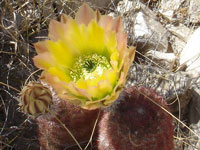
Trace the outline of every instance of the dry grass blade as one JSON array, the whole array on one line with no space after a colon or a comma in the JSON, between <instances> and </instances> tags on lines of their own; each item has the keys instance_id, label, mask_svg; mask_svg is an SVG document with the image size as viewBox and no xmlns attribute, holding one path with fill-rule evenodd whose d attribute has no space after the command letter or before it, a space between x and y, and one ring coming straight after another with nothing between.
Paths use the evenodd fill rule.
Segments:
<instances>
[{"instance_id":1,"label":"dry grass blade","mask_svg":"<svg viewBox=\"0 0 200 150\"><path fill-rule=\"evenodd\" d=\"M2 82L0 82L0 84L1 84L7 87L12 89L13 90L14 90L19 93L20 93L20 90L17 89L9 85Z\"/></svg>"},{"instance_id":2,"label":"dry grass blade","mask_svg":"<svg viewBox=\"0 0 200 150\"><path fill-rule=\"evenodd\" d=\"M97 121L98 122L101 111L102 110L99 110L97 118L95 121L93 129L89 140L87 144L84 149L84 150L88 150L87 149L90 143L91 145L92 143L92 141L95 129L97 125Z\"/></svg>"}]
</instances>

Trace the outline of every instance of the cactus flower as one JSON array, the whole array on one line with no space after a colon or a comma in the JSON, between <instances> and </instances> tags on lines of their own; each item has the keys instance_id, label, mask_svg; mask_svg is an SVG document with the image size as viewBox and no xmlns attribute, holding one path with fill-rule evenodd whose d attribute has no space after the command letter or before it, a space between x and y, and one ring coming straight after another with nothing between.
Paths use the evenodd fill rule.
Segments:
<instances>
[{"instance_id":1,"label":"cactus flower","mask_svg":"<svg viewBox=\"0 0 200 150\"><path fill-rule=\"evenodd\" d=\"M53 87L59 97L64 100L68 100L75 104L79 105L83 108L88 109L94 109L105 106L109 106L112 102L116 100L120 93L126 80L128 70L134 58L135 51L134 47L127 48L127 36L124 32L121 17L114 18L104 15L100 15L99 11L93 11L87 4L83 4L76 14L74 19L69 16L62 14L60 22L52 19L50 22L48 40L38 42L34 44L36 50L38 55L34 57L34 65L44 70L41 75L41 79Z\"/></svg>"}]
</instances>

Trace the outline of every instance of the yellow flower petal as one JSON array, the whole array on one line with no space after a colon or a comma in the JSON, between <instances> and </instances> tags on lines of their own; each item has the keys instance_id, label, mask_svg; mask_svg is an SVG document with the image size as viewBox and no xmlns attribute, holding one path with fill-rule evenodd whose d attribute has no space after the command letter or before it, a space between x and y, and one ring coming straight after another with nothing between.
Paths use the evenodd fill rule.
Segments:
<instances>
[{"instance_id":1,"label":"yellow flower petal","mask_svg":"<svg viewBox=\"0 0 200 150\"><path fill-rule=\"evenodd\" d=\"M56 76L62 81L67 83L71 81L71 77L66 73L61 70L57 69L59 68L51 67L53 68L49 68L48 72L55 76Z\"/></svg>"},{"instance_id":2,"label":"yellow flower petal","mask_svg":"<svg viewBox=\"0 0 200 150\"><path fill-rule=\"evenodd\" d=\"M111 83L107 80L101 80L98 84L98 90L95 91L98 91L99 94L98 97L102 98L106 96L107 94L111 94L111 93L113 89L113 87Z\"/></svg>"},{"instance_id":3,"label":"yellow flower petal","mask_svg":"<svg viewBox=\"0 0 200 150\"><path fill-rule=\"evenodd\" d=\"M88 86L88 89L85 90L90 94L92 99L95 100L98 98L96 97L100 97L102 93L100 93L100 90L99 92L97 86Z\"/></svg>"},{"instance_id":4,"label":"yellow flower petal","mask_svg":"<svg viewBox=\"0 0 200 150\"><path fill-rule=\"evenodd\" d=\"M77 81L77 87L81 89L85 89L91 96L94 99L102 98L102 97L111 92L114 86L117 79L117 73L113 70L106 70L103 75L99 77L97 77L93 79L85 80L81 79Z\"/></svg>"},{"instance_id":5,"label":"yellow flower petal","mask_svg":"<svg viewBox=\"0 0 200 150\"><path fill-rule=\"evenodd\" d=\"M68 21L69 30L66 34L65 41L70 48L77 52L79 51L81 55L82 54L90 54L95 53L103 55L109 58L109 56L114 50L115 49L116 51L116 46L117 46L116 42L116 38L114 33L106 33L105 35L104 29L99 26L95 20L91 21L88 25L87 27L83 24L78 26L78 25L75 21L71 20Z\"/></svg>"},{"instance_id":6,"label":"yellow flower petal","mask_svg":"<svg viewBox=\"0 0 200 150\"><path fill-rule=\"evenodd\" d=\"M48 42L47 40L47 46L51 54L55 61L56 62L67 69L68 68L70 68L75 60L73 59L75 59L71 53L70 49L61 41L54 42L49 40Z\"/></svg>"},{"instance_id":7,"label":"yellow flower petal","mask_svg":"<svg viewBox=\"0 0 200 150\"><path fill-rule=\"evenodd\" d=\"M109 83L111 83L111 85L115 85L115 82L117 82L117 80L119 77L118 76L119 72L117 72L114 70L107 70L106 72L105 70L104 77L105 80L108 80Z\"/></svg>"},{"instance_id":8,"label":"yellow flower petal","mask_svg":"<svg viewBox=\"0 0 200 150\"><path fill-rule=\"evenodd\" d=\"M104 39L104 32L103 28L99 27L96 21L91 21L91 22L88 26L87 30L87 34L86 36L88 37L85 37L89 40L87 42L88 46L89 50L88 48L89 53L94 52L92 53L102 54L102 52L103 52L105 48Z\"/></svg>"},{"instance_id":9,"label":"yellow flower petal","mask_svg":"<svg viewBox=\"0 0 200 150\"><path fill-rule=\"evenodd\" d=\"M115 70L119 69L118 68L118 62L120 61L119 57L119 53L120 52L116 51L114 52L113 52L110 58L111 61L110 62L112 66L114 69Z\"/></svg>"},{"instance_id":10,"label":"yellow flower petal","mask_svg":"<svg viewBox=\"0 0 200 150\"><path fill-rule=\"evenodd\" d=\"M49 52L45 52L43 53L42 53L38 55L33 58L34 64L36 66L43 69L48 69L53 66L54 66L54 62L52 58L51 57L50 53Z\"/></svg>"},{"instance_id":11,"label":"yellow flower petal","mask_svg":"<svg viewBox=\"0 0 200 150\"><path fill-rule=\"evenodd\" d=\"M72 82L68 83L70 84L67 84L66 88L70 94L75 95L73 96L77 98L75 99L78 99L82 102L80 103L85 103L86 100L91 100L91 96L86 92L85 93L85 89L81 89L76 86L77 85Z\"/></svg>"},{"instance_id":12,"label":"yellow flower petal","mask_svg":"<svg viewBox=\"0 0 200 150\"><path fill-rule=\"evenodd\" d=\"M68 45L69 45L71 49L74 49L74 51L79 51L81 55L82 54L89 54L96 53L101 54L104 49L105 49L104 38L104 32L102 28L97 25L96 21L93 20L87 27L83 24L78 26L78 24L72 20L71 20L67 22L70 24L69 31L66 36L66 41Z\"/></svg>"}]
</instances>

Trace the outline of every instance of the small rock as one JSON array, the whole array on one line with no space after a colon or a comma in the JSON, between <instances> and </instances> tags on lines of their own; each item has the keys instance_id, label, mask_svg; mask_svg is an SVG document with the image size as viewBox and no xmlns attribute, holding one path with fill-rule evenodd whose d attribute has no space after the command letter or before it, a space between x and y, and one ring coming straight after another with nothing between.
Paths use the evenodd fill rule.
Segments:
<instances>
[{"instance_id":1,"label":"small rock","mask_svg":"<svg viewBox=\"0 0 200 150\"><path fill-rule=\"evenodd\" d=\"M84 0L87 2L91 4L92 5L93 5L98 8L106 8L111 5L114 5L120 1L118 0ZM81 1L83 0L79 0Z\"/></svg>"},{"instance_id":2,"label":"small rock","mask_svg":"<svg viewBox=\"0 0 200 150\"><path fill-rule=\"evenodd\" d=\"M192 34L193 30L182 24L177 25L179 26L169 25L166 26L166 27L168 30L172 35L170 36L171 40L171 44L173 51L175 55L180 55L181 52L185 46L187 41L188 41L188 37Z\"/></svg>"},{"instance_id":3,"label":"small rock","mask_svg":"<svg viewBox=\"0 0 200 150\"><path fill-rule=\"evenodd\" d=\"M125 28L127 33L128 33L129 39L129 43L131 46L134 42L135 43L137 47L137 51L138 51L144 54L150 50L155 50L163 52L166 52L168 47L167 32L167 30L162 26L160 22L158 22L156 17L152 11L142 3L134 1L125 0L120 2L117 8L118 11L123 15Z\"/></svg>"},{"instance_id":4,"label":"small rock","mask_svg":"<svg viewBox=\"0 0 200 150\"><path fill-rule=\"evenodd\" d=\"M196 135L200 135L200 120L198 123L190 125L191 130L193 130L196 134L195 136L192 132L190 137L191 141L190 139L190 145L187 145L189 146L184 149L185 150L199 150L200 148L200 140L199 136Z\"/></svg>"},{"instance_id":5,"label":"small rock","mask_svg":"<svg viewBox=\"0 0 200 150\"><path fill-rule=\"evenodd\" d=\"M194 32L191 36L182 52L181 51L180 58L180 65L186 65L187 67L186 71L195 70L193 71L200 72L200 41L199 43L200 35L200 28L199 28L194 31Z\"/></svg>"},{"instance_id":6,"label":"small rock","mask_svg":"<svg viewBox=\"0 0 200 150\"><path fill-rule=\"evenodd\" d=\"M172 32L171 33L179 38L185 42L189 41L188 40L188 37L191 35L192 31L192 30L186 26L182 24L179 24L179 26L175 26L169 25L167 27L168 31Z\"/></svg>"},{"instance_id":7,"label":"small rock","mask_svg":"<svg viewBox=\"0 0 200 150\"><path fill-rule=\"evenodd\" d=\"M179 9L180 6L184 0L161 0L160 6L160 10L159 11L167 20L172 21L173 15L174 17L174 12Z\"/></svg>"},{"instance_id":8,"label":"small rock","mask_svg":"<svg viewBox=\"0 0 200 150\"><path fill-rule=\"evenodd\" d=\"M198 0L188 0L189 5L188 12L188 13L190 20L191 23L200 23L200 1Z\"/></svg>"},{"instance_id":9,"label":"small rock","mask_svg":"<svg viewBox=\"0 0 200 150\"><path fill-rule=\"evenodd\" d=\"M158 64L164 68L168 70L171 70L173 67L176 61L176 55L175 57L174 53L166 53L153 50L148 51L146 54L145 52L145 56L146 56L152 60L154 62Z\"/></svg>"},{"instance_id":10,"label":"small rock","mask_svg":"<svg viewBox=\"0 0 200 150\"><path fill-rule=\"evenodd\" d=\"M179 38L175 36L172 35L170 38L171 38L171 47L172 45L173 52L176 56L180 54L184 48L186 44L186 42L185 42Z\"/></svg>"},{"instance_id":11,"label":"small rock","mask_svg":"<svg viewBox=\"0 0 200 150\"><path fill-rule=\"evenodd\" d=\"M157 51L151 50L152 51L148 51L145 55L148 56L150 56L156 59L160 60L164 60L170 63L174 61L176 59L176 55L175 57L174 53L165 53Z\"/></svg>"},{"instance_id":12,"label":"small rock","mask_svg":"<svg viewBox=\"0 0 200 150\"><path fill-rule=\"evenodd\" d=\"M135 11L135 10L140 8L140 3L138 2L127 0L123 0L125 1L121 1L118 3L117 10L119 12L123 15L129 12L134 11Z\"/></svg>"}]
</instances>

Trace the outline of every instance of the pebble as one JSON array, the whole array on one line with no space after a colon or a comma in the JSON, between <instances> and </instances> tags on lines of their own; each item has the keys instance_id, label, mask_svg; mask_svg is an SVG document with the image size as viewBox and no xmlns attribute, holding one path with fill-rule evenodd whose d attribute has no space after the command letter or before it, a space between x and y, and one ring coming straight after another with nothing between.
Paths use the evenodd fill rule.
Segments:
<instances>
[{"instance_id":1,"label":"pebble","mask_svg":"<svg viewBox=\"0 0 200 150\"><path fill-rule=\"evenodd\" d=\"M194 31L194 32L190 37L186 45L180 55L180 65L185 65L187 66L186 71L190 71L192 70L196 72L200 72L200 41L199 43L200 35L200 28L199 28Z\"/></svg>"}]
</instances>

